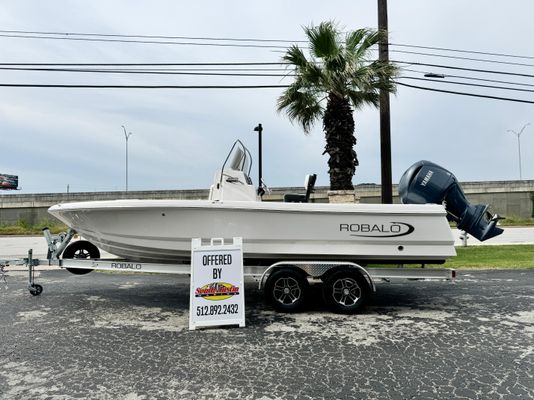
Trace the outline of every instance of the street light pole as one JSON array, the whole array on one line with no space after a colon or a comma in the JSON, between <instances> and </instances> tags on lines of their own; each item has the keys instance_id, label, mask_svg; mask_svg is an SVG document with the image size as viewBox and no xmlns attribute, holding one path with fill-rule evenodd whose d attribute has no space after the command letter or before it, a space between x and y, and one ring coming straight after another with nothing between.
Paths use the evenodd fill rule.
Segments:
<instances>
[{"instance_id":1,"label":"street light pole","mask_svg":"<svg viewBox=\"0 0 534 400\"><path fill-rule=\"evenodd\" d=\"M521 181L522 179L521 151L520 138L524 130L531 123L526 123L521 129L519 132L517 132L513 130L508 130L506 131L512 133L517 136L518 146L518 151L519 171L519 176Z\"/></svg>"},{"instance_id":2,"label":"street light pole","mask_svg":"<svg viewBox=\"0 0 534 400\"><path fill-rule=\"evenodd\" d=\"M123 124L122 126L124 133L126 144L126 159L125 178L125 183L126 193L128 190L128 141L129 137L133 134L131 132L127 133L125 128Z\"/></svg>"}]
</instances>

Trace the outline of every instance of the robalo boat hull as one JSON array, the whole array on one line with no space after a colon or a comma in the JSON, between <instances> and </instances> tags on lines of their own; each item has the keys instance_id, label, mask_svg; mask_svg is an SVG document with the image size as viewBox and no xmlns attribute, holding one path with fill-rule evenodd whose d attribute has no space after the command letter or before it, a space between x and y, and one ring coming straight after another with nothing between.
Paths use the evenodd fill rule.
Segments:
<instances>
[{"instance_id":1,"label":"robalo boat hull","mask_svg":"<svg viewBox=\"0 0 534 400\"><path fill-rule=\"evenodd\" d=\"M123 258L148 262L189 262L192 238L225 238L242 237L244 256L249 262L260 262L264 260L347 260L363 263L405 263L409 262L438 263L456 255L453 236L447 220L445 208L440 205L399 205L296 203L239 201L184 200L116 200L60 204L50 207L49 212L95 245L108 252Z\"/></svg>"}]
</instances>

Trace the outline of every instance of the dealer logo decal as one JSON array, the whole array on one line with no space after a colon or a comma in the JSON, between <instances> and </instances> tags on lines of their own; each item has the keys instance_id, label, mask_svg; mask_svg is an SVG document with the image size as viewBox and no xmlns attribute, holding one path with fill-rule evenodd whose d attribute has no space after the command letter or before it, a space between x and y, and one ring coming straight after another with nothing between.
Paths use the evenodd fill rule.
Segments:
<instances>
[{"instance_id":1,"label":"dealer logo decal","mask_svg":"<svg viewBox=\"0 0 534 400\"><path fill-rule=\"evenodd\" d=\"M233 285L229 283L221 282L216 282L207 284L195 290L195 297L201 297L207 300L216 300L214 301L224 300L239 294L239 287Z\"/></svg>"},{"instance_id":2,"label":"dealer logo decal","mask_svg":"<svg viewBox=\"0 0 534 400\"><path fill-rule=\"evenodd\" d=\"M401 222L389 222L391 223L377 224L361 224L357 223L351 224L340 224L339 229L340 232L347 232L351 235L349 236L379 238L387 238L405 236L410 234L415 231L415 227L409 224Z\"/></svg>"}]
</instances>

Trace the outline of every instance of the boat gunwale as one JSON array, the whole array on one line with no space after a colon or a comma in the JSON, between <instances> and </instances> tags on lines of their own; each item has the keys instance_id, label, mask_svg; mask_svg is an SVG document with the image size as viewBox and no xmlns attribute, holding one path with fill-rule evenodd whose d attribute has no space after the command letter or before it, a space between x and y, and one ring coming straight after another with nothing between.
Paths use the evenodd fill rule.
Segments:
<instances>
[{"instance_id":1,"label":"boat gunwale","mask_svg":"<svg viewBox=\"0 0 534 400\"><path fill-rule=\"evenodd\" d=\"M264 211L269 212L289 212L304 213L308 212L319 213L368 214L409 215L423 216L430 215L442 216L447 214L443 205L435 204L358 204L304 203L265 202L247 201L234 201L230 202L205 200L107 200L105 201L94 201L56 204L48 209L49 213L83 211L96 211L115 210L119 209L133 211L137 210L158 209L172 210L202 209L224 210L246 212Z\"/></svg>"}]
</instances>

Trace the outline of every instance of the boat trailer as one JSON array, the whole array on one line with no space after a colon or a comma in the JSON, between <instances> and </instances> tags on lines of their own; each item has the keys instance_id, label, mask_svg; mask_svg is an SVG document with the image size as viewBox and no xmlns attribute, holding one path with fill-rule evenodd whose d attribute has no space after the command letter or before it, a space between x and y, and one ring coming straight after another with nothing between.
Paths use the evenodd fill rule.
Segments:
<instances>
[{"instance_id":1,"label":"boat trailer","mask_svg":"<svg viewBox=\"0 0 534 400\"><path fill-rule=\"evenodd\" d=\"M270 266L252 265L244 265L244 276L258 282L259 289L264 291L267 300L276 310L285 312L299 310L307 299L309 292L310 284L322 283L323 287L323 298L331 310L338 313L352 314L358 311L367 301L372 293L376 291L376 284L384 282L427 281L455 281L456 270L441 268L426 268L423 263L420 268L407 268L402 265L395 267L370 267L352 262L340 261L288 261L278 261ZM43 232L48 245L47 259L37 259L33 257L33 251L29 249L27 258L15 260L0 260L0 279L5 277L4 267L11 265L25 265L28 270L28 291L34 296L40 295L44 288L35 281L35 269L40 266L56 266L78 275L83 275L94 270L109 271L190 275L191 269L190 264L140 262L116 258L89 258L89 252L82 252L70 258L60 257L76 234L73 230L53 236L46 227ZM82 240L72 242L83 251L83 244L94 245Z\"/></svg>"}]
</instances>

